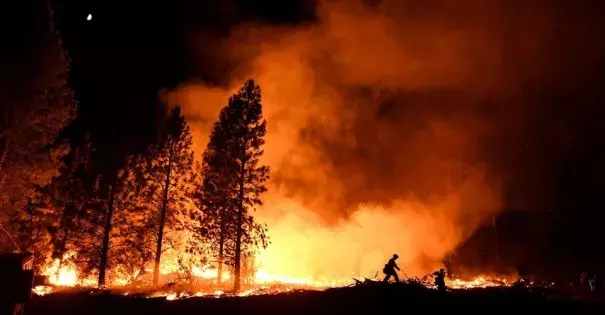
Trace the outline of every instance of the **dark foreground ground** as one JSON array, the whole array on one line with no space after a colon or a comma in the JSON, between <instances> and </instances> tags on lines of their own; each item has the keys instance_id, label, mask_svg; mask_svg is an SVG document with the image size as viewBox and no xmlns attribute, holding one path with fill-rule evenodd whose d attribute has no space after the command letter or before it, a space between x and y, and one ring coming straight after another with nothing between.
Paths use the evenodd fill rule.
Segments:
<instances>
[{"instance_id":1,"label":"dark foreground ground","mask_svg":"<svg viewBox=\"0 0 605 315\"><path fill-rule=\"evenodd\" d=\"M605 314L605 302L595 299L561 298L548 291L530 291L523 289L489 289L449 292L444 294L421 288L405 286L388 285L379 286L333 289L321 292L302 292L279 295L256 296L237 298L196 298L168 301L163 298L141 298L108 294L100 295L93 295L82 293L63 293L34 298L25 310L27 315L116 314L180 314L307 314L365 314L394 313L401 314L444 313L461 312L465 314L487 314L494 313L523 314L527 313L550 314L581 314L587 312L594 314Z\"/></svg>"}]
</instances>

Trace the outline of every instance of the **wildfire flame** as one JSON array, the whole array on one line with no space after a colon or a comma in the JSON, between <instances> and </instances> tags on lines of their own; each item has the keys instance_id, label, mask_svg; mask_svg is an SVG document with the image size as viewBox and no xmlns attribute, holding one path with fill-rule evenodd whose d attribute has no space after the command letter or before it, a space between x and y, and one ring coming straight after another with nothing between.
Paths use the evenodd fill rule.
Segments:
<instances>
[{"instance_id":1,"label":"wildfire flame","mask_svg":"<svg viewBox=\"0 0 605 315\"><path fill-rule=\"evenodd\" d=\"M67 287L82 286L88 287L89 286L94 286L96 282L94 278L89 278L81 277L78 268L74 263L68 260L76 254L73 252L69 252L64 254L62 259L55 259L50 263L41 268L41 274L48 277L48 283L55 286Z\"/></svg>"},{"instance_id":2,"label":"wildfire flame","mask_svg":"<svg viewBox=\"0 0 605 315\"><path fill-rule=\"evenodd\" d=\"M60 259L55 259L52 263L43 268L42 274L48 276L48 282L56 286L75 286L78 282L78 273L76 268L72 265L62 264ZM68 259L70 255L65 255L64 260Z\"/></svg>"},{"instance_id":3,"label":"wildfire flame","mask_svg":"<svg viewBox=\"0 0 605 315\"><path fill-rule=\"evenodd\" d=\"M455 289L462 289L481 288L492 287L507 286L509 285L507 279L501 278L486 277L482 276L477 277L467 281L457 278L447 282L448 286Z\"/></svg>"},{"instance_id":4,"label":"wildfire flame","mask_svg":"<svg viewBox=\"0 0 605 315\"><path fill-rule=\"evenodd\" d=\"M78 279L77 272L75 268L69 267L62 267L56 274L49 276L49 280L52 284L60 286L76 286Z\"/></svg>"},{"instance_id":5,"label":"wildfire flame","mask_svg":"<svg viewBox=\"0 0 605 315\"><path fill-rule=\"evenodd\" d=\"M307 289L321 290L330 288L347 286L351 284L351 278L341 278L323 279L311 277L299 278L273 274L264 269L258 269L254 275L252 283L247 290L234 294L242 297L254 295L287 293L297 290ZM43 268L43 274L48 276L48 282L55 287L94 287L96 283L94 278L80 278L78 270L74 264L63 262L57 259ZM478 276L468 280L457 278L447 280L447 287L453 289L467 289L506 286L510 285L508 279L488 276ZM151 298L163 297L168 301L196 297L212 297L235 296L220 289L209 288L192 292L182 291L156 291L147 296ZM218 274L217 269L194 266L191 271L195 278L215 281ZM42 296L52 293L54 289L50 286L37 286L31 290L35 295ZM131 284L127 278L116 278L110 283L110 287L115 288ZM175 267L168 264L160 272L165 275L175 273ZM232 276L228 271L223 271L222 276L222 281L229 281ZM430 288L435 287L429 277L423 284ZM65 260L74 254L73 253L64 256ZM125 291L121 294L130 295L129 291ZM377 282L381 279L373 279Z\"/></svg>"},{"instance_id":6,"label":"wildfire flame","mask_svg":"<svg viewBox=\"0 0 605 315\"><path fill-rule=\"evenodd\" d=\"M485 27L475 27L454 33L443 23L420 19L399 24L392 16L389 4L396 5L401 1L383 1L381 8L368 11L362 1L326 1L319 8L319 25L288 29L260 28L234 30L233 36L219 46L226 48L225 58L239 63L252 52L258 52L227 81L233 85L223 88L211 87L197 82L183 85L164 96L167 104L182 106L193 131L197 158L205 146L212 125L229 96L237 90L243 78L254 77L263 89L263 113L269 123L262 163L271 166L271 182L255 217L269 226L270 246L256 258L259 266L251 281L256 288L241 294L253 294L306 287L325 288L350 284L353 277L374 274L395 251L400 255L399 265L411 275L420 275L463 241L488 218L500 211L500 188L497 174L483 163L485 150L477 141L484 135L492 135L498 127L477 117L476 105L472 102L454 100L457 115L443 115L439 106L428 106L450 100L449 94L432 94L432 90L459 86L473 96L478 89L472 82L484 82L485 69L501 62L499 41L483 45ZM42 270L51 284L59 286L93 286L95 281L81 275L77 266L56 260ZM447 280L450 288L469 288L508 285L506 281L485 276L467 280ZM170 300L199 295L224 296L222 288L194 293L170 292L160 293ZM192 266L190 272L195 278L215 280L219 271L205 266ZM162 256L161 274L179 274L179 266L173 258ZM139 275L113 275L109 287L128 286ZM468 58L478 43L481 49L492 47L483 58ZM487 6L480 16L499 17L502 13ZM227 270L221 275L225 283L233 278ZM408 30L399 34L384 31L394 28ZM395 91L401 91L402 100L394 103ZM273 283L285 284L279 288L272 288ZM409 96L402 91L417 91Z\"/></svg>"},{"instance_id":7,"label":"wildfire flame","mask_svg":"<svg viewBox=\"0 0 605 315\"><path fill-rule=\"evenodd\" d=\"M32 289L33 293L34 293L39 296L43 296L52 292L52 288L48 286L37 286Z\"/></svg>"},{"instance_id":8,"label":"wildfire flame","mask_svg":"<svg viewBox=\"0 0 605 315\"><path fill-rule=\"evenodd\" d=\"M295 291L304 287L308 289L311 288L319 290L336 287L342 287L350 284L350 281L332 281L331 285L326 282L321 282L311 281L305 282L300 279L296 279L295 283L285 283L281 286L262 286L244 291L236 294L227 294L221 290L206 292L199 291L194 293L184 292L157 292L148 297L163 297L168 301L197 297L214 297L218 298L224 296L237 296L244 297L248 296L287 293ZM469 280L465 280L458 278L452 279L447 281L447 287L451 289L469 289L495 287L507 287L511 285L508 280L504 278L493 277L489 276L478 276ZM431 282L423 284L431 289L435 287ZM379 281L378 278L373 280ZM333 283L340 283L336 285Z\"/></svg>"}]
</instances>

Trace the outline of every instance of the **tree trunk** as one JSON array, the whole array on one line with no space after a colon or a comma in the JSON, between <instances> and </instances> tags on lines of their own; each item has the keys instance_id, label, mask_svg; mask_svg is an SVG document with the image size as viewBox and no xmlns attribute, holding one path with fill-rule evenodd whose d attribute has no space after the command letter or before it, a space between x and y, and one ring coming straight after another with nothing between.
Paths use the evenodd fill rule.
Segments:
<instances>
[{"instance_id":1,"label":"tree trunk","mask_svg":"<svg viewBox=\"0 0 605 315\"><path fill-rule=\"evenodd\" d=\"M10 128L12 124L12 120L9 116L8 110L6 107L4 110L4 122L0 126L0 131L2 135L0 137L1 148L0 161L0 171L3 171L6 158L7 157L10 144L10 138L6 135L6 131ZM4 183L6 177L6 173L4 173L0 182L0 190Z\"/></svg>"},{"instance_id":2,"label":"tree trunk","mask_svg":"<svg viewBox=\"0 0 605 315\"><path fill-rule=\"evenodd\" d=\"M72 206L71 202L70 204L64 207L63 210L61 219L60 228L63 234L60 236L57 247L55 245L55 256L58 252L59 257L62 263L64 254L65 254L67 246L67 242L69 238L72 228L69 224L70 219L67 216L68 207Z\"/></svg>"},{"instance_id":3,"label":"tree trunk","mask_svg":"<svg viewBox=\"0 0 605 315\"><path fill-rule=\"evenodd\" d=\"M2 152L0 155L0 171L3 171L4 167L4 164L8 153L9 147L9 140L5 138L4 137L1 141L2 145ZM6 174L5 172L0 180L0 189L1 189L3 185L6 178Z\"/></svg>"},{"instance_id":4,"label":"tree trunk","mask_svg":"<svg viewBox=\"0 0 605 315\"><path fill-rule=\"evenodd\" d=\"M217 285L221 286L222 280L222 272L224 256L224 238L225 230L223 226L225 223L223 219L221 218L219 241L218 265L217 270Z\"/></svg>"},{"instance_id":5,"label":"tree trunk","mask_svg":"<svg viewBox=\"0 0 605 315\"><path fill-rule=\"evenodd\" d=\"M244 201L244 195L245 173L245 163L242 158L240 171L239 196L238 201L239 205L237 215L237 223L235 251L234 286L234 291L237 292L240 290L241 282L241 243L243 223Z\"/></svg>"},{"instance_id":6,"label":"tree trunk","mask_svg":"<svg viewBox=\"0 0 605 315\"><path fill-rule=\"evenodd\" d=\"M499 246L497 229L497 225L496 216L493 216L492 219L493 228L494 236L494 243L496 258L496 263L499 269L500 267L500 257Z\"/></svg>"},{"instance_id":7,"label":"tree trunk","mask_svg":"<svg viewBox=\"0 0 605 315\"><path fill-rule=\"evenodd\" d=\"M2 138L0 141L1 145L0 162L0 171L4 165L4 162L6 158L8 151L9 144L9 140L5 138Z\"/></svg>"},{"instance_id":8,"label":"tree trunk","mask_svg":"<svg viewBox=\"0 0 605 315\"><path fill-rule=\"evenodd\" d=\"M56 275L57 277L63 263L64 257L66 251L68 236L68 232L67 228L63 227L62 230L63 230L63 234L55 248L59 248L58 249L53 256L58 255L59 262L59 266L58 266Z\"/></svg>"},{"instance_id":9,"label":"tree trunk","mask_svg":"<svg viewBox=\"0 0 605 315\"><path fill-rule=\"evenodd\" d=\"M103 241L100 260L99 270L98 287L105 286L106 282L106 274L109 245L110 235L112 224L111 222L114 210L115 183L111 187L105 225L103 233Z\"/></svg>"},{"instance_id":10,"label":"tree trunk","mask_svg":"<svg viewBox=\"0 0 605 315\"><path fill-rule=\"evenodd\" d=\"M153 281L153 285L156 286L159 284L159 275L161 258L162 248L164 229L166 221L166 215L168 200L168 195L170 183L170 178L172 167L173 154L173 150L171 148L169 156L169 162L166 171L166 176L164 188L162 204L160 216L160 220L158 228L158 235L156 247L156 251L154 268Z\"/></svg>"}]
</instances>

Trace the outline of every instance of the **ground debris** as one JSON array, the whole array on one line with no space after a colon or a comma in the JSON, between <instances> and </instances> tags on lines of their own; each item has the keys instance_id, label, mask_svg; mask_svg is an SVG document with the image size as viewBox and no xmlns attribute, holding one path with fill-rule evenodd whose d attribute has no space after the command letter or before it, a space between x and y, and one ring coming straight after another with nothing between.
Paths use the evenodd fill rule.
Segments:
<instances>
[{"instance_id":1,"label":"ground debris","mask_svg":"<svg viewBox=\"0 0 605 315\"><path fill-rule=\"evenodd\" d=\"M356 282L348 286L370 285L381 285L383 281L379 281L374 279L364 278L364 281L359 280L359 279L354 278L352 279Z\"/></svg>"}]
</instances>

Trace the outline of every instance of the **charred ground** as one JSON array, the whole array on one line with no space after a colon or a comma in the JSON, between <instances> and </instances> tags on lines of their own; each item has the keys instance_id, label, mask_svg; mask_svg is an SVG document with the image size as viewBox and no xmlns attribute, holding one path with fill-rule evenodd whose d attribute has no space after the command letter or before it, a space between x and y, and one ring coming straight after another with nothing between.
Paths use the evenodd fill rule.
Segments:
<instances>
[{"instance_id":1,"label":"charred ground","mask_svg":"<svg viewBox=\"0 0 605 315\"><path fill-rule=\"evenodd\" d=\"M119 295L64 292L34 299L28 307L26 313L31 315L40 314L130 314L134 313L147 314L299 314L369 314L381 312L397 313L412 312L427 312L431 313L444 312L484 313L489 312L506 313L510 312L527 313L538 311L545 313L567 313L599 310L605 307L604 301L595 297L572 298L548 289L529 290L520 288L498 288L454 291L443 294L420 286L410 285L379 285L377 286L331 289L324 291L305 291L286 294L228 298L196 298L169 301L164 298L147 298Z\"/></svg>"}]
</instances>

